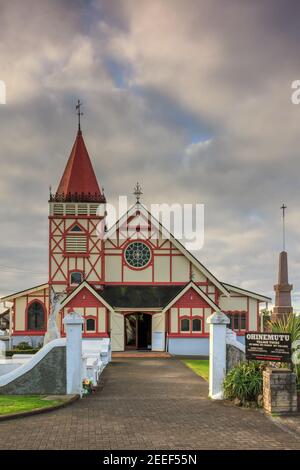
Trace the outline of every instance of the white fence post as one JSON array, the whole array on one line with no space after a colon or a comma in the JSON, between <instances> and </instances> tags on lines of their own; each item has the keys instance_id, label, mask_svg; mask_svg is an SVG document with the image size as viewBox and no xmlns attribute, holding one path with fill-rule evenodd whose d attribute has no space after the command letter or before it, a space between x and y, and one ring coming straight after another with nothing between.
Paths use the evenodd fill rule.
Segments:
<instances>
[{"instance_id":1,"label":"white fence post","mask_svg":"<svg viewBox=\"0 0 300 470\"><path fill-rule=\"evenodd\" d=\"M223 389L222 385L226 372L226 326L230 321L226 315L223 312L219 311L214 313L207 318L207 322L209 325L209 397L213 399L223 399Z\"/></svg>"},{"instance_id":2,"label":"white fence post","mask_svg":"<svg viewBox=\"0 0 300 470\"><path fill-rule=\"evenodd\" d=\"M79 313L71 312L63 320L66 332L66 365L67 387L67 394L82 394L82 330L83 318Z\"/></svg>"}]
</instances>

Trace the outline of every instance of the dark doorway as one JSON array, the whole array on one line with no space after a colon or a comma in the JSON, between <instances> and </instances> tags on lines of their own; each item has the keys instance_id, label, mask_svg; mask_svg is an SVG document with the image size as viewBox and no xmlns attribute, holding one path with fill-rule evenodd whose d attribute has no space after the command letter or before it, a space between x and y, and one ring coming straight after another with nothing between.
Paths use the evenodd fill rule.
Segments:
<instances>
[{"instance_id":1,"label":"dark doorway","mask_svg":"<svg viewBox=\"0 0 300 470\"><path fill-rule=\"evenodd\" d=\"M125 348L130 349L151 350L152 326L152 320L151 315L143 313L136 314L130 314L125 316Z\"/></svg>"}]
</instances>

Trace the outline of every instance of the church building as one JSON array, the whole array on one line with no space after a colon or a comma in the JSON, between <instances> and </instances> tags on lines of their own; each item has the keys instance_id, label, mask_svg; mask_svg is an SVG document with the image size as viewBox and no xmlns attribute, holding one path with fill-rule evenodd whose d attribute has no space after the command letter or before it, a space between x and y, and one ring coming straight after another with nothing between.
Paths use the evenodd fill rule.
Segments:
<instances>
[{"instance_id":1,"label":"church building","mask_svg":"<svg viewBox=\"0 0 300 470\"><path fill-rule=\"evenodd\" d=\"M139 191L136 203L108 231L106 227L106 199L100 188L79 126L75 141L57 190L49 199L49 278L45 283L5 297L0 300L11 302L11 331L13 346L24 340L35 346L42 342L46 331L50 305L50 291L63 292L58 324L62 337L64 333L63 319L70 309L80 312L84 317L83 338L95 339L110 336L113 351L136 350L166 351L176 355L207 355L209 346L209 329L206 320L215 310L222 310L230 319L230 326L237 334L238 339L243 342L246 329L258 331L262 328L259 312L261 302L270 302L270 298L220 281L176 239L170 233L168 238L162 235L163 228L158 222L153 229L151 214L139 200Z\"/></svg>"}]
</instances>

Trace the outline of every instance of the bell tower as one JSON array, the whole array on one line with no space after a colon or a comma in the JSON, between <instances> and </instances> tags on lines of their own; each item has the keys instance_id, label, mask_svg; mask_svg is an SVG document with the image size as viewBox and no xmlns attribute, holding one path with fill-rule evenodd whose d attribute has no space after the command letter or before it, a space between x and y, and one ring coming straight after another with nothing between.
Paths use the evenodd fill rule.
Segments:
<instances>
[{"instance_id":1,"label":"bell tower","mask_svg":"<svg viewBox=\"0 0 300 470\"><path fill-rule=\"evenodd\" d=\"M105 224L105 207L106 199L99 187L83 137L80 124L81 104L79 100L76 107L78 118L78 129L74 144L56 192L50 193L49 204L49 285L53 287L56 292L73 290L81 281L86 280L96 287L102 284L104 279L104 268L103 239Z\"/></svg>"}]
</instances>

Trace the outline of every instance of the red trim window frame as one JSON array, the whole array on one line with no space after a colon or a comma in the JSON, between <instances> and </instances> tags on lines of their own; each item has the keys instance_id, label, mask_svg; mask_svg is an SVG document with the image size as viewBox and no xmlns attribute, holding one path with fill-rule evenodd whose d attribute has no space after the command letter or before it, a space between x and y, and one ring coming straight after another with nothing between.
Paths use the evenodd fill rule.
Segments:
<instances>
[{"instance_id":1,"label":"red trim window frame","mask_svg":"<svg viewBox=\"0 0 300 470\"><path fill-rule=\"evenodd\" d=\"M153 268L154 260L153 248L149 241L148 240L140 239L132 239L127 242L123 245L122 250L122 263L123 267L125 266L130 269L136 271L141 271L152 266ZM126 250L131 243L141 243L147 245L150 251L150 258L148 262L145 266L140 267L136 267L132 266L127 262L125 254Z\"/></svg>"},{"instance_id":2,"label":"red trim window frame","mask_svg":"<svg viewBox=\"0 0 300 470\"><path fill-rule=\"evenodd\" d=\"M36 335L41 334L45 334L45 333L47 329L47 319L48 321L47 315L47 311L45 303L38 299L33 299L27 304L25 314L25 331L32 334L32 333ZM33 329L29 329L28 323L28 311L30 307L33 303L38 303L42 306L44 313L44 329L40 330Z\"/></svg>"},{"instance_id":3,"label":"red trim window frame","mask_svg":"<svg viewBox=\"0 0 300 470\"><path fill-rule=\"evenodd\" d=\"M249 315L247 311L243 310L244 311L224 311L224 312L228 317L230 321L228 325L228 327L238 334L245 334L245 333L248 328L249 319ZM244 315L244 324L245 328L242 328L242 318Z\"/></svg>"},{"instance_id":4,"label":"red trim window frame","mask_svg":"<svg viewBox=\"0 0 300 470\"><path fill-rule=\"evenodd\" d=\"M197 315L192 315L192 310L191 308L190 315L179 315L179 334L184 335L191 335L189 336L202 335L203 333L203 316ZM201 329L197 331L193 331L193 320L194 320L196 319L200 320L201 324ZM181 321L183 320L185 319L189 320L189 330L185 331L181 329Z\"/></svg>"},{"instance_id":5,"label":"red trim window frame","mask_svg":"<svg viewBox=\"0 0 300 470\"><path fill-rule=\"evenodd\" d=\"M91 315L89 315L84 317L84 326L83 333L86 335L95 335L97 332L98 334L98 320L97 316ZM90 319L94 320L95 326L95 330L87 330L87 321Z\"/></svg>"}]
</instances>

